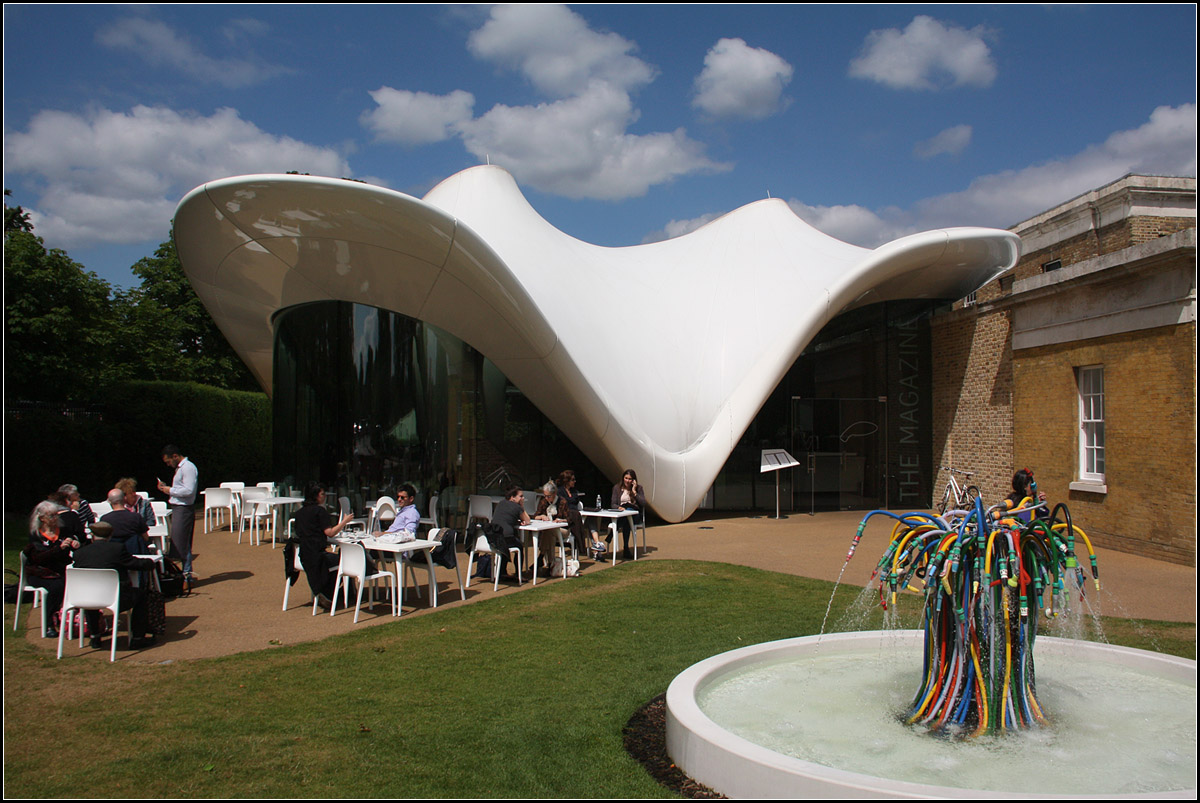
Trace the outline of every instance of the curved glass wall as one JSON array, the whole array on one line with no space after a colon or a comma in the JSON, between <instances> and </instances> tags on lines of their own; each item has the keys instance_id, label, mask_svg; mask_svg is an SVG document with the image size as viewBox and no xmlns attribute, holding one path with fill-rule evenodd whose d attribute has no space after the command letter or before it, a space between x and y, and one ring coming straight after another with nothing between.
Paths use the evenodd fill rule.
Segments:
<instances>
[{"instance_id":1,"label":"curved glass wall","mask_svg":"<svg viewBox=\"0 0 1200 803\"><path fill-rule=\"evenodd\" d=\"M275 474L297 490L313 479L351 500L355 513L405 482L417 487L419 511L427 516L429 497L439 493L439 522L455 527L465 523L466 497L472 493L500 494L511 483L531 491L567 468L574 470L585 499L608 494L616 478L604 478L572 443L489 361L467 344L437 328L396 313L346 302L324 302L285 309L276 316L273 411ZM787 448L802 464L780 475L781 510L800 512L835 509L912 508L927 504L933 472L928 318L934 306L928 302L888 302L845 313L826 326L771 394L718 476L703 509L733 511L775 509L776 475L758 472L762 449Z\"/></svg>"},{"instance_id":2,"label":"curved glass wall","mask_svg":"<svg viewBox=\"0 0 1200 803\"><path fill-rule=\"evenodd\" d=\"M466 496L474 492L498 494L513 483L531 491L567 468L576 472L582 492L593 494L612 486L491 362L462 341L437 328L393 312L345 302L322 302L282 310L275 318L273 429L275 473L297 490L315 479L334 495L348 497L357 514L383 494L394 497L397 487L408 482L418 489L418 509L427 516L430 496L438 494L439 523L453 526L465 523Z\"/></svg>"}]
</instances>

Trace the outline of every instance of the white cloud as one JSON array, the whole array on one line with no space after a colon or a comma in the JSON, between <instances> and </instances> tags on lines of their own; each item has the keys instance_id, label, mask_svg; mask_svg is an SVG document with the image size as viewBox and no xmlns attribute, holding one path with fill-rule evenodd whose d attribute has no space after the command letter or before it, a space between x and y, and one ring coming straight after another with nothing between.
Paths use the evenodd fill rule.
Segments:
<instances>
[{"instance_id":1,"label":"white cloud","mask_svg":"<svg viewBox=\"0 0 1200 803\"><path fill-rule=\"evenodd\" d=\"M128 18L106 26L96 32L96 42L111 49L128 51L143 59L152 66L173 68L198 80L214 82L229 88L247 87L293 71L286 67L261 63L241 58L218 59L208 56L164 23L142 18ZM262 33L264 24L252 20L238 20L226 29L226 36Z\"/></svg>"},{"instance_id":2,"label":"white cloud","mask_svg":"<svg viewBox=\"0 0 1200 803\"><path fill-rule=\"evenodd\" d=\"M475 57L517 69L528 78L536 88L552 97L564 97L585 91L593 81L600 80L623 90L635 89L652 81L656 73L655 68L632 55L637 45L616 34L593 31L582 17L562 5L538 4L500 6L492 7L489 20L469 37L468 48Z\"/></svg>"},{"instance_id":3,"label":"white cloud","mask_svg":"<svg viewBox=\"0 0 1200 803\"><path fill-rule=\"evenodd\" d=\"M563 6L547 5L493 6L486 21L469 36L468 47L473 56L519 70L538 89L553 100L525 107L497 104L479 117L471 118L472 96L461 89L441 97L385 87L372 95L378 107L364 113L359 120L379 138L409 144L438 141L457 134L470 154L510 170L521 184L566 197L614 200L644 195L650 187L688 174L729 169L706 158L703 144L689 138L684 130L638 134L629 133L639 116L630 92L654 79L655 69L633 55L635 44L617 35L591 30L583 18Z\"/></svg>"},{"instance_id":4,"label":"white cloud","mask_svg":"<svg viewBox=\"0 0 1200 803\"><path fill-rule=\"evenodd\" d=\"M868 79L896 89L931 89L963 86L986 87L992 84L998 74L990 50L984 40L989 33L981 26L967 30L957 26L944 24L928 16L919 15L903 31L892 29L872 31L865 40L861 54L851 62L849 73L852 77Z\"/></svg>"},{"instance_id":5,"label":"white cloud","mask_svg":"<svg viewBox=\"0 0 1200 803\"><path fill-rule=\"evenodd\" d=\"M859 205L812 206L794 198L787 203L799 217L829 235L863 247L873 247L915 232L954 226L976 226L1007 228L1074 197L1132 173L1153 175L1196 176L1196 104L1185 104L1178 107L1160 107L1154 110L1146 123L1134 129L1113 133L1101 144L1090 146L1077 154L1020 169L978 177L964 190L920 200L910 208L888 207L875 211ZM709 215L690 221L672 221L666 234L674 237L692 230L718 215ZM662 239L657 232L646 240Z\"/></svg>"},{"instance_id":6,"label":"white cloud","mask_svg":"<svg viewBox=\"0 0 1200 803\"><path fill-rule=\"evenodd\" d=\"M642 239L642 243L652 243L670 239L684 235L696 230L720 217L726 213L708 213L695 218L680 220L672 219L660 230L648 234Z\"/></svg>"},{"instance_id":7,"label":"white cloud","mask_svg":"<svg viewBox=\"0 0 1200 803\"><path fill-rule=\"evenodd\" d=\"M914 155L922 159L929 159L939 155L946 154L953 156L958 156L964 151L971 141L973 130L971 126L964 124L945 129L930 139L918 143L914 148Z\"/></svg>"},{"instance_id":8,"label":"white cloud","mask_svg":"<svg viewBox=\"0 0 1200 803\"><path fill-rule=\"evenodd\" d=\"M704 69L695 81L694 106L715 117L738 117L763 120L781 108L783 89L792 79L793 69L785 60L765 49L749 47L741 38L722 38L706 53Z\"/></svg>"},{"instance_id":9,"label":"white cloud","mask_svg":"<svg viewBox=\"0 0 1200 803\"><path fill-rule=\"evenodd\" d=\"M385 87L369 93L378 107L363 113L359 121L374 133L376 141L394 142L409 146L420 145L442 141L454 135L461 124L473 118L474 95L460 89L442 96Z\"/></svg>"},{"instance_id":10,"label":"white cloud","mask_svg":"<svg viewBox=\"0 0 1200 803\"><path fill-rule=\"evenodd\" d=\"M464 144L474 156L505 167L522 182L538 189L568 197L613 200L644 195L649 187L685 174L728 169L705 158L702 145L689 139L683 131L637 135L627 134L627 128L638 116L627 93L601 82L594 82L585 92L570 98L535 106L511 107L498 104L480 118L462 125Z\"/></svg>"},{"instance_id":11,"label":"white cloud","mask_svg":"<svg viewBox=\"0 0 1200 803\"><path fill-rule=\"evenodd\" d=\"M86 247L100 243L136 243L165 236L176 204L185 192L206 181L225 176L294 170L318 175L350 176L348 162L334 151L264 132L226 107L209 116L185 115L166 108L139 106L124 114L103 109L81 114L43 110L32 119L26 131L8 133L5 144L5 162L8 173L30 176L44 188L30 212L38 234L58 248Z\"/></svg>"}]
</instances>

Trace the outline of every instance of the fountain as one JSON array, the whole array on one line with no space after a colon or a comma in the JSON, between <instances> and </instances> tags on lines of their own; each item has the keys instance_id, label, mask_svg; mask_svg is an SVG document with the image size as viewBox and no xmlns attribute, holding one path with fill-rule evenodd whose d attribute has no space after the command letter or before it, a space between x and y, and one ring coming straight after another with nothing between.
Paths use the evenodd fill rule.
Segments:
<instances>
[{"instance_id":1,"label":"fountain","mask_svg":"<svg viewBox=\"0 0 1200 803\"><path fill-rule=\"evenodd\" d=\"M863 519L847 557L849 562L871 515L888 515L897 521L889 547L876 569L880 602L886 606L905 588L925 594L925 630L830 634L755 645L709 658L677 675L667 692L667 749L678 767L694 779L732 797L871 796L964 796L1003 793L1010 796L1135 795L1195 797L1196 733L1195 662L1150 652L1070 639L1037 637L1039 675L1034 674L1033 645L1044 596L1046 615L1061 615L1071 594L1086 588L1074 552L1075 535L1087 545L1094 581L1099 584L1094 550L1061 505L1049 517L1029 500L1011 511L1002 506L950 513L943 517L875 511ZM912 678L919 677L917 693L912 696Z\"/></svg>"}]
</instances>

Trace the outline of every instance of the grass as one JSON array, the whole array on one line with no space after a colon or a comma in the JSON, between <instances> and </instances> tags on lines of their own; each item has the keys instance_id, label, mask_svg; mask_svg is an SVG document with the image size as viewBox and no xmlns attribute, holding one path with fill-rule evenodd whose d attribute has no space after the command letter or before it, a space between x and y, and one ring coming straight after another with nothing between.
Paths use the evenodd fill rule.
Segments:
<instances>
[{"instance_id":1,"label":"grass","mask_svg":"<svg viewBox=\"0 0 1200 803\"><path fill-rule=\"evenodd\" d=\"M671 797L622 748L622 727L639 707L664 690L676 674L699 659L740 646L819 632L833 584L730 565L684 561L643 561L572 580L353 632L319 642L207 660L159 665L62 661L13 636L8 605L5 650L5 795L11 797ZM1108 620L1109 640L1195 657L1194 625L1146 622L1132 628ZM842 589L833 604L830 626L877 628L881 619L863 614L856 590Z\"/></svg>"}]
</instances>

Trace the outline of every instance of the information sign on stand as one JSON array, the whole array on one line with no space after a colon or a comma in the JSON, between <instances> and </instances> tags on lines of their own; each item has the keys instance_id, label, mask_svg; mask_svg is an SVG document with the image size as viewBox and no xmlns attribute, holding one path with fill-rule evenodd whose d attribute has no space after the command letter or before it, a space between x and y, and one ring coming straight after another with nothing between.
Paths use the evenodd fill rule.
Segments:
<instances>
[{"instance_id":1,"label":"information sign on stand","mask_svg":"<svg viewBox=\"0 0 1200 803\"><path fill-rule=\"evenodd\" d=\"M799 462L783 449L764 449L761 454L760 473L775 472L776 480L776 519L783 518L780 513L780 470L798 466Z\"/></svg>"}]
</instances>

